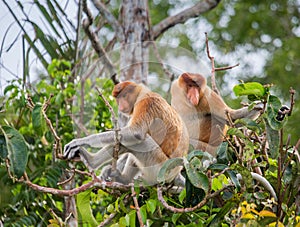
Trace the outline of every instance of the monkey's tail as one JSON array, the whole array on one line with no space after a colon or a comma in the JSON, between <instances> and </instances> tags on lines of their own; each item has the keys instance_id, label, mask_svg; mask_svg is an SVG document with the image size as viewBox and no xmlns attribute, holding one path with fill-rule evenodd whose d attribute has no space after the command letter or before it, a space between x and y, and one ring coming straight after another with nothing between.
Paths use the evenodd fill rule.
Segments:
<instances>
[{"instance_id":1,"label":"monkey's tail","mask_svg":"<svg viewBox=\"0 0 300 227\"><path fill-rule=\"evenodd\" d=\"M252 172L251 173L252 178L258 181L259 182L271 193L272 197L274 197L275 201L278 201L278 199L275 191L272 186L267 179L260 175L256 173ZM242 178L241 174L237 174L237 177L239 181L243 179Z\"/></svg>"}]
</instances>

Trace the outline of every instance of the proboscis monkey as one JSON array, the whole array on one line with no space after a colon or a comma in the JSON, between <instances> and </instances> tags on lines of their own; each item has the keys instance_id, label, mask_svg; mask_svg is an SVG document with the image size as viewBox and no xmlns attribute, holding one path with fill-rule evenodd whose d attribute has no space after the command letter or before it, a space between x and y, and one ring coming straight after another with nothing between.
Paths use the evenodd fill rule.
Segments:
<instances>
[{"instance_id":1,"label":"proboscis monkey","mask_svg":"<svg viewBox=\"0 0 300 227\"><path fill-rule=\"evenodd\" d=\"M231 108L226 105L221 96L212 91L210 87L207 86L205 77L199 74L191 73L183 73L178 79L173 82L171 89L171 96L172 94L171 104L181 116L187 127L190 138L190 144L196 149L200 149L208 152L215 156L216 156L216 150L223 140L226 133L228 117L226 113L234 120L246 117L252 118L258 115L260 113L257 109L249 111L247 106L236 110Z\"/></svg>"},{"instance_id":2,"label":"proboscis monkey","mask_svg":"<svg viewBox=\"0 0 300 227\"><path fill-rule=\"evenodd\" d=\"M171 96L172 94L171 104L181 116L187 127L190 138L190 143L194 148L209 152L211 154L216 157L216 152L218 145L220 145L226 133L226 126L228 118L227 113L228 113L233 121L237 119L248 117L249 118L254 118L259 114L260 106L250 111L247 106L236 110L227 106L221 97L209 88L206 83L206 79L200 74L188 73L183 73L178 79L173 82L171 89ZM277 200L276 194L270 183L262 176L256 173L251 172L252 177L263 185L266 189L270 191L271 195ZM242 176L238 174L238 179L241 180Z\"/></svg>"},{"instance_id":3,"label":"proboscis monkey","mask_svg":"<svg viewBox=\"0 0 300 227\"><path fill-rule=\"evenodd\" d=\"M126 81L115 85L112 93L116 100L118 105L118 109L122 116L129 119L128 123L121 128L119 133L121 146L117 163L117 173L112 174L111 167L107 166L102 169L101 176L103 178L113 176L117 182L128 183L132 182L134 178L140 177L149 184L153 184L157 183L157 175L163 163L170 158L185 156L189 146L189 137L185 126L179 114L159 95L150 91L146 86ZM64 157L68 159L72 159L79 154L82 160L92 169L96 169L102 166L106 163L112 160L113 149L115 142L115 131L108 131L73 140L64 147ZM180 173L181 168L179 167L171 171L166 180L170 182ZM97 153L89 152L83 148L85 146L101 148Z\"/></svg>"}]
</instances>

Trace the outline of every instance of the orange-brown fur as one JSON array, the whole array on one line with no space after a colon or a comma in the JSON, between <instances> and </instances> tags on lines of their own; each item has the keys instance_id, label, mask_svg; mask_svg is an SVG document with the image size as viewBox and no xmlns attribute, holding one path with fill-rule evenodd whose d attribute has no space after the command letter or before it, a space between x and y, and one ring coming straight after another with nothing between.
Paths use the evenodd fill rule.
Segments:
<instances>
[{"instance_id":1,"label":"orange-brown fur","mask_svg":"<svg viewBox=\"0 0 300 227\"><path fill-rule=\"evenodd\" d=\"M128 126L134 130L140 130L144 133L148 133L160 146L165 155L170 158L175 157L183 156L187 149L178 149L179 143L182 138L181 137L183 133L184 127L183 123L180 117L177 113L161 96L156 93L150 91L140 97L140 92L142 89L142 85L138 85L132 82L127 81L120 84L116 85L113 91L113 95L117 100L125 96L131 100L132 110L129 114L131 115L131 119ZM158 130L165 130L164 138L156 138L157 128L151 128L151 125L154 119L161 119L164 125L160 125L163 129ZM135 104L135 102L139 97L140 98Z\"/></svg>"},{"instance_id":2,"label":"orange-brown fur","mask_svg":"<svg viewBox=\"0 0 300 227\"><path fill-rule=\"evenodd\" d=\"M226 112L228 112L233 119L255 116L256 112L249 112L247 107L236 110L234 110L227 106L221 97L209 88L206 84L206 80L201 74L187 73L183 73L177 80L173 82L171 90L172 98L171 104L181 116L187 127L192 144L196 146L195 148L205 150L215 155L216 147L222 142L227 129L226 125L227 121L227 116ZM196 102L195 99L199 99Z\"/></svg>"}]
</instances>

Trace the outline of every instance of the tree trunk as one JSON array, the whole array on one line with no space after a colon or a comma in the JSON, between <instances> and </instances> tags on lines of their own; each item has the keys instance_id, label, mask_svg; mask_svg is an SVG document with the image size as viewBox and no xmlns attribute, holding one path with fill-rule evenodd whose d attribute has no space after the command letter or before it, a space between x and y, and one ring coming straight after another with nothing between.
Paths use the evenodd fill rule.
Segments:
<instances>
[{"instance_id":1,"label":"tree trunk","mask_svg":"<svg viewBox=\"0 0 300 227\"><path fill-rule=\"evenodd\" d=\"M132 80L138 83L143 83L147 84L149 51L148 42L145 42L150 40L149 33L148 1L146 0L124 0L121 11L122 22L122 26L124 34L124 39L121 43L120 64L120 81L128 80Z\"/></svg>"}]
</instances>

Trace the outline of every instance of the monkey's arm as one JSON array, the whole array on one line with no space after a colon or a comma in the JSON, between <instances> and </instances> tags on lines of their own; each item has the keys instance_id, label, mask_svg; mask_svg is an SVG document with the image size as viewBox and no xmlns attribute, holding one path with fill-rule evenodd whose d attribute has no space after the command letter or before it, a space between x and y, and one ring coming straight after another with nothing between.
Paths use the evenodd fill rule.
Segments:
<instances>
[{"instance_id":1,"label":"monkey's arm","mask_svg":"<svg viewBox=\"0 0 300 227\"><path fill-rule=\"evenodd\" d=\"M86 153L79 147L84 146L88 146L98 148L115 144L115 131L107 131L109 132L104 132L96 134L91 135L83 138L74 139L64 147L64 157L68 159L72 159L77 156L78 153ZM146 135L141 132L135 132L128 127L124 127L119 131L120 139L120 143L127 148L134 151L147 152L155 149L160 146L147 134Z\"/></svg>"}]
</instances>

